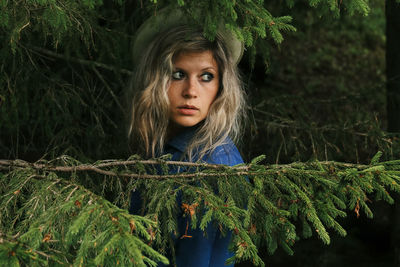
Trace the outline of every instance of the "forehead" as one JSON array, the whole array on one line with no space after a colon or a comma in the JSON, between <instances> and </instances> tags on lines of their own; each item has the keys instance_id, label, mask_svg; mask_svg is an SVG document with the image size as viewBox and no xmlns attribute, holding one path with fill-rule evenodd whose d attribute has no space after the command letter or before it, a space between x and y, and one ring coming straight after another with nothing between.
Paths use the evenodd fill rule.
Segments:
<instances>
[{"instance_id":1,"label":"forehead","mask_svg":"<svg viewBox=\"0 0 400 267\"><path fill-rule=\"evenodd\" d=\"M183 51L177 54L173 57L173 64L177 67L183 66L187 67L192 66L196 66L202 68L214 68L218 69L218 64L211 50L207 50L205 51Z\"/></svg>"}]
</instances>

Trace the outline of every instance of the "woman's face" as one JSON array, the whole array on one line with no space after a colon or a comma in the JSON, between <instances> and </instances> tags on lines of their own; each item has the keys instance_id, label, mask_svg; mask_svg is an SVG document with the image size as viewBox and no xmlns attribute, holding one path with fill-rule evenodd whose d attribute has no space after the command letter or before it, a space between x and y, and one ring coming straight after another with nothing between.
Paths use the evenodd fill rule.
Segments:
<instances>
[{"instance_id":1,"label":"woman's face","mask_svg":"<svg viewBox=\"0 0 400 267\"><path fill-rule=\"evenodd\" d=\"M172 123L179 127L188 127L193 126L205 119L209 111L211 105L215 99L219 89L219 75L218 66L213 56L211 51L206 51L202 52L182 52L173 60L173 71L170 85L168 89L168 96L170 103L169 117Z\"/></svg>"}]
</instances>

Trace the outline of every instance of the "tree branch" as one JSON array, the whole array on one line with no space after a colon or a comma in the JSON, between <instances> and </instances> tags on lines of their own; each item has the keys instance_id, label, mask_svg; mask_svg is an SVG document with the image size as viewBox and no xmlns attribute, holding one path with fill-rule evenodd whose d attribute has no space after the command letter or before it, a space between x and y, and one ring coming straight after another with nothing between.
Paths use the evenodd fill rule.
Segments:
<instances>
[{"instance_id":1,"label":"tree branch","mask_svg":"<svg viewBox=\"0 0 400 267\"><path fill-rule=\"evenodd\" d=\"M10 236L1 232L0 233L0 244L2 244L6 242L13 243L17 243L26 248L28 253L31 252L38 254L44 257L48 260L48 259L53 258L52 256L41 251L40 251L33 249L26 244L18 240L19 234L18 232L15 236ZM59 263L63 263L57 260L55 260Z\"/></svg>"},{"instance_id":2,"label":"tree branch","mask_svg":"<svg viewBox=\"0 0 400 267\"><path fill-rule=\"evenodd\" d=\"M133 72L129 70L120 68L102 63L94 61L81 59L69 56L66 56L46 49L39 47L34 46L30 46L29 49L52 57L81 64L82 65L93 66L112 71L116 71L130 76L133 75Z\"/></svg>"},{"instance_id":3,"label":"tree branch","mask_svg":"<svg viewBox=\"0 0 400 267\"><path fill-rule=\"evenodd\" d=\"M50 163L31 163L20 160L0 160L0 170L9 170L23 168L30 168L43 171L70 172L80 172L89 171L108 176L115 176L128 178L149 179L187 178L214 177L218 177L228 175L245 175L249 176L279 174L279 172L290 173L296 173L300 171L305 174L323 174L329 171L329 167L344 168L354 168L358 170L363 170L372 166L370 165L364 165L349 163L344 163L331 161L317 162L327 170L321 170L317 168L312 169L308 169L312 163L304 163L296 162L288 164L258 165L251 164L235 166L231 167L223 165L175 161L149 160L125 160L121 161L115 160L110 160L92 164L79 164L75 166L61 166ZM167 165L197 168L201 170L194 172L186 172L175 174L150 174L124 173L124 170L118 171L105 170L104 168L112 168L112 167L136 165L136 164L151 165ZM222 170L219 172L204 172L204 169ZM253 166L258 166L262 169L252 169Z\"/></svg>"}]
</instances>

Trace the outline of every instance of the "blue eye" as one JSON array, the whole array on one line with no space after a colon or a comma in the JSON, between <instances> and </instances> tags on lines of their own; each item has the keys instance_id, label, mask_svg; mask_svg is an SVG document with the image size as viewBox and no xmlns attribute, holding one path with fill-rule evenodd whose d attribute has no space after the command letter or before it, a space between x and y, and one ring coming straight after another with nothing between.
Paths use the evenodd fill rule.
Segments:
<instances>
[{"instance_id":1,"label":"blue eye","mask_svg":"<svg viewBox=\"0 0 400 267\"><path fill-rule=\"evenodd\" d=\"M201 77L203 81L207 82L211 81L214 77L214 75L210 73L207 72L203 74L202 73Z\"/></svg>"},{"instance_id":2,"label":"blue eye","mask_svg":"<svg viewBox=\"0 0 400 267\"><path fill-rule=\"evenodd\" d=\"M185 76L185 74L181 71L176 71L172 73L172 79L175 80L182 80Z\"/></svg>"}]
</instances>

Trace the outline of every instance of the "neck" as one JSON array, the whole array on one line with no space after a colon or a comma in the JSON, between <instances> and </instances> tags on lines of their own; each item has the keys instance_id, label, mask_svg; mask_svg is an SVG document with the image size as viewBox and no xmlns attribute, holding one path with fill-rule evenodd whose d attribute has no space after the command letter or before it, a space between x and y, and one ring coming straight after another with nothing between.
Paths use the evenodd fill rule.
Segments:
<instances>
[{"instance_id":1,"label":"neck","mask_svg":"<svg viewBox=\"0 0 400 267\"><path fill-rule=\"evenodd\" d=\"M165 140L169 140L171 139L175 136L182 132L185 128L185 127L180 126L173 122L170 122L167 129L167 139Z\"/></svg>"},{"instance_id":2,"label":"neck","mask_svg":"<svg viewBox=\"0 0 400 267\"><path fill-rule=\"evenodd\" d=\"M200 126L201 122L193 126L188 127L184 127L176 124L177 123L171 122L170 122L167 129L167 141L170 140L176 136L187 130L193 129L197 129Z\"/></svg>"}]
</instances>

